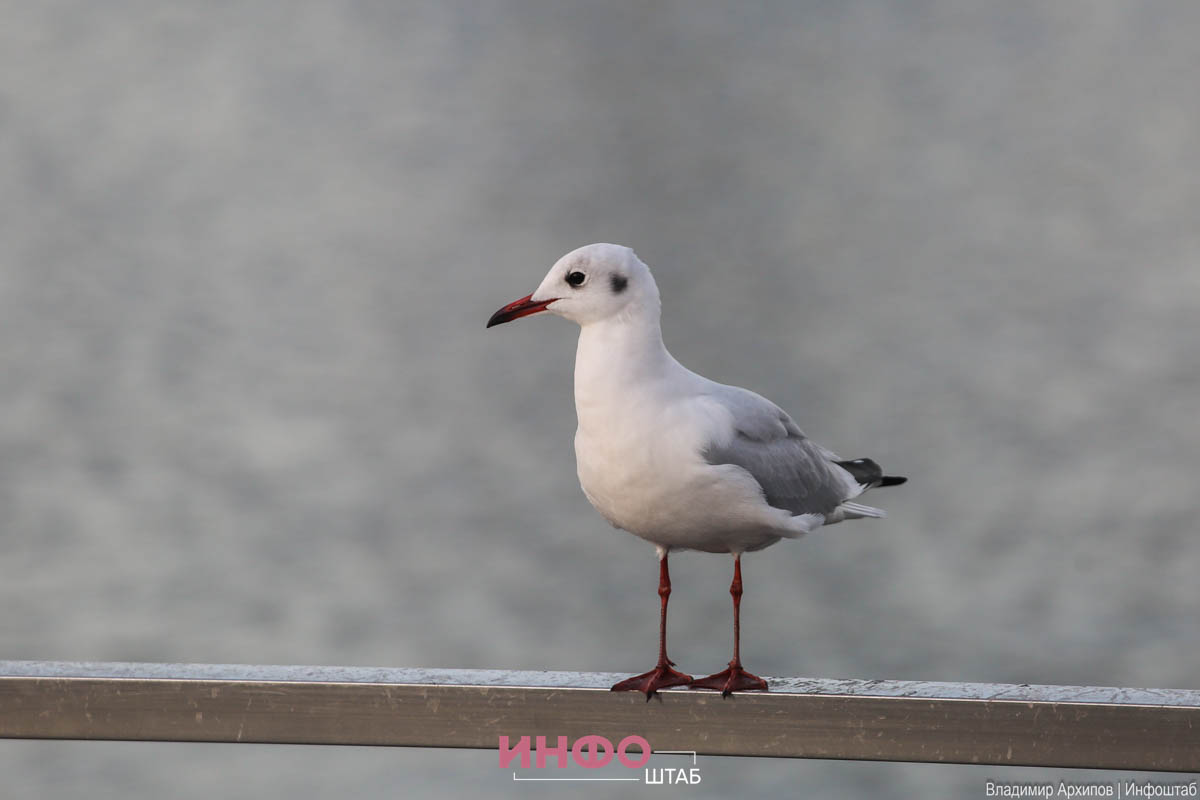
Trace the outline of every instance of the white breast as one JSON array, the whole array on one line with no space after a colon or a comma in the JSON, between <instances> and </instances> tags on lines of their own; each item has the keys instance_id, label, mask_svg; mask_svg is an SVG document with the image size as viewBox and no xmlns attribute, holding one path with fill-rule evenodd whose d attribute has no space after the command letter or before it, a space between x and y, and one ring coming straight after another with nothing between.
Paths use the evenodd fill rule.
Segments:
<instances>
[{"instance_id":1,"label":"white breast","mask_svg":"<svg viewBox=\"0 0 1200 800\"><path fill-rule=\"evenodd\" d=\"M578 474L583 491L596 509L614 525L661 546L724 552L758 549L787 535L788 515L767 505L756 481L740 466L707 464L702 454L712 435L732 435L732 422L727 407L705 400L709 382L682 367L664 348L656 316L641 320L612 320L582 326L575 368L575 400L579 424L575 440Z\"/></svg>"},{"instance_id":2,"label":"white breast","mask_svg":"<svg viewBox=\"0 0 1200 800\"><path fill-rule=\"evenodd\" d=\"M780 539L773 517L778 515L764 503L759 486L739 467L709 465L700 455L703 445L697 434L706 428L696 420L707 412L702 404L628 392L623 398L611 398L613 405L607 408L583 406L575 443L580 484L591 503L611 524L661 546L723 552L759 549Z\"/></svg>"}]
</instances>

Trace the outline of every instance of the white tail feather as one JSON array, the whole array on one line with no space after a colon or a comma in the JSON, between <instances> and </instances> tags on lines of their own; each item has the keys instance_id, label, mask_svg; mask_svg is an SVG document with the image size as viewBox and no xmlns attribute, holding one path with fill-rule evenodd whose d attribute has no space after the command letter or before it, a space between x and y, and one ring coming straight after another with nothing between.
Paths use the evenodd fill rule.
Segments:
<instances>
[{"instance_id":1,"label":"white tail feather","mask_svg":"<svg viewBox=\"0 0 1200 800\"><path fill-rule=\"evenodd\" d=\"M881 509L853 502L846 501L839 505L838 510L844 512L845 518L860 518L864 517L877 518L883 518L887 514Z\"/></svg>"}]
</instances>

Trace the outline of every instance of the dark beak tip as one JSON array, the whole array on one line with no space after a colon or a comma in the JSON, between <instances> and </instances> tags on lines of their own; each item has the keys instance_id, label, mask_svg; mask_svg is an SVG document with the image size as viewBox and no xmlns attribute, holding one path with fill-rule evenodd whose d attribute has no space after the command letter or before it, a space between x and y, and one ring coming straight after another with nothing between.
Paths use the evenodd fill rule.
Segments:
<instances>
[{"instance_id":1,"label":"dark beak tip","mask_svg":"<svg viewBox=\"0 0 1200 800\"><path fill-rule=\"evenodd\" d=\"M487 329L511 321L515 318L509 309L506 307L495 312L488 320L486 326Z\"/></svg>"}]
</instances>

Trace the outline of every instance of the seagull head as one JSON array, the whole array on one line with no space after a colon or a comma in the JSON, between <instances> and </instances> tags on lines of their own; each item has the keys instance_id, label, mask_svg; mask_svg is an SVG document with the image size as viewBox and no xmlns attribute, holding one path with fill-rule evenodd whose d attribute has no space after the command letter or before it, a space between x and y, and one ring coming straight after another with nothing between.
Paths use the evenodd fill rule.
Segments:
<instances>
[{"instance_id":1,"label":"seagull head","mask_svg":"<svg viewBox=\"0 0 1200 800\"><path fill-rule=\"evenodd\" d=\"M559 259L533 293L499 309L487 322L490 327L544 311L559 315L582 326L622 316L631 318L646 315L657 318L660 305L658 289L648 268L630 248L613 244L597 243L578 248Z\"/></svg>"}]
</instances>

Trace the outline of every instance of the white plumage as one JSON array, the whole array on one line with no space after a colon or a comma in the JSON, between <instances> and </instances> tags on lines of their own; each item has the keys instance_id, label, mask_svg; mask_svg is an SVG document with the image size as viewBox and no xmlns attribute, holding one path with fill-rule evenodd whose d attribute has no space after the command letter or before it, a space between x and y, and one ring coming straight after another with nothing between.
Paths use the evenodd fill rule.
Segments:
<instances>
[{"instance_id":1,"label":"white plumage","mask_svg":"<svg viewBox=\"0 0 1200 800\"><path fill-rule=\"evenodd\" d=\"M578 422L575 443L579 481L591 504L612 524L657 545L669 594L664 561L672 549L741 554L850 518L883 516L883 511L853 501L871 486L899 484L904 479L883 476L877 465L866 459L847 462L810 440L784 411L767 399L745 389L716 383L683 367L668 353L661 336L659 291L648 268L630 248L609 244L592 244L561 257L534 293L499 310L488 327L544 310L577 322L581 327L576 358L574 391ZM735 605L740 593L740 561L737 567Z\"/></svg>"}]
</instances>

